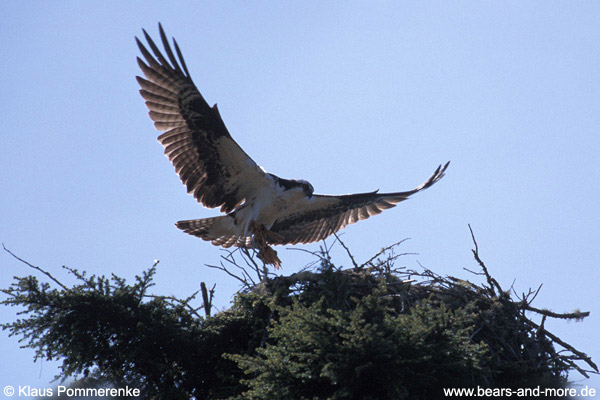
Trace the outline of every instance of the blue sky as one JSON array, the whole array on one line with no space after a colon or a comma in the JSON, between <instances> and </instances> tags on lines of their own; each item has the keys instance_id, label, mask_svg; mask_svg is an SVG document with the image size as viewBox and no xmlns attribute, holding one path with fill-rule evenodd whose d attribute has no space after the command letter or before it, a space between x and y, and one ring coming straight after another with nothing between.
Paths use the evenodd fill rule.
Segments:
<instances>
[{"instance_id":1,"label":"blue sky","mask_svg":"<svg viewBox=\"0 0 600 400\"><path fill-rule=\"evenodd\" d=\"M513 284L518 293L544 285L533 306L560 312L580 308L593 314L583 322L548 321L549 329L599 362L600 302L597 289L600 276L597 251L600 246L600 175L597 162L600 151L600 31L597 26L600 8L596 2L318 2L3 2L0 6L2 156L0 160L0 241L21 257L48 270L69 283L60 265L131 278L160 259L155 293L184 296L198 289L201 281L217 284L217 307L226 309L238 283L203 264L218 263L221 250L175 229L174 221L217 215L217 211L204 209L188 196L163 152L138 91L135 36L144 28L156 38L159 20L169 36L176 36L194 80L209 103L216 103L234 139L266 170L282 177L307 179L319 194L409 190L425 180L441 162L452 161L444 180L390 211L345 229L342 237L358 260L366 260L383 246L408 237L400 250L419 254L401 258L400 264L417 269L419 263L439 273L472 279L463 267L475 269L468 223L475 231L482 258L504 288ZM19 349L17 340L2 332L0 384L45 386L56 371L56 363L32 363L32 351ZM12 276L33 273L4 252L0 256L0 287L9 286ZM307 253L278 248L285 274L293 273L312 260ZM339 264L350 264L342 249L332 250ZM1 309L1 320L15 319L15 310ZM580 382L600 389L600 378ZM315 251L320 244L299 247Z\"/></svg>"}]
</instances>

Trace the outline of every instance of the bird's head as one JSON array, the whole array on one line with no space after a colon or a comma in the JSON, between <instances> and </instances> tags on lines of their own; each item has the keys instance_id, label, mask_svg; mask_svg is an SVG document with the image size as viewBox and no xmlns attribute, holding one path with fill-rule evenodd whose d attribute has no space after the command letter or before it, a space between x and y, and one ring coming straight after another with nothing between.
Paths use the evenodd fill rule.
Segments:
<instances>
[{"instance_id":1,"label":"bird's head","mask_svg":"<svg viewBox=\"0 0 600 400\"><path fill-rule=\"evenodd\" d=\"M314 190L313 186L308 181L304 180L297 180L298 183L307 197L310 198L312 198Z\"/></svg>"},{"instance_id":2,"label":"bird's head","mask_svg":"<svg viewBox=\"0 0 600 400\"><path fill-rule=\"evenodd\" d=\"M266 174L269 176L278 184L283 191L292 191L299 194L301 193L310 199L312 197L314 190L313 186L309 182L305 180L299 180L293 179L291 180L280 178L272 174Z\"/></svg>"}]
</instances>

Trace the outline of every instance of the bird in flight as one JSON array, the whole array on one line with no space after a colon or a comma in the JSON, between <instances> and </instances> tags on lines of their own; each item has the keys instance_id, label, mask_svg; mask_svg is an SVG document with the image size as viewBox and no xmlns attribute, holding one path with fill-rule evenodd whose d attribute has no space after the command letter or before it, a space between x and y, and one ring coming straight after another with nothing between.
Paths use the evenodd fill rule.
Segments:
<instances>
[{"instance_id":1,"label":"bird in flight","mask_svg":"<svg viewBox=\"0 0 600 400\"><path fill-rule=\"evenodd\" d=\"M439 166L427 180L413 190L389 193L372 192L341 195L328 195L314 194L313 186L305 180L281 178L264 170L233 139L222 120L216 104L210 107L193 82L177 42L173 39L172 48L161 25L159 24L160 36L166 57L144 29L143 32L149 49L136 37L136 41L144 59L136 58L145 78L136 77L151 118L156 129L163 132L158 138L181 180L196 200L208 208L219 208L225 215L209 218L177 221L176 226L185 232L225 248L233 246L259 249L258 256L266 263L280 267L280 261L270 245L308 243L322 240L346 226L380 213L414 194L431 186L443 177L449 163Z\"/></svg>"}]
</instances>

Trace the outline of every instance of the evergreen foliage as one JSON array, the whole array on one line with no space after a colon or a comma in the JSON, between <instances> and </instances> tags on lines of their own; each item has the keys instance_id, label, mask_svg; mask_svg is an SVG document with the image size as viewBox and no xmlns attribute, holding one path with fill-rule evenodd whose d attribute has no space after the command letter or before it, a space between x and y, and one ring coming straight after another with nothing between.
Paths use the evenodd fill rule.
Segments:
<instances>
[{"instance_id":1,"label":"evergreen foliage","mask_svg":"<svg viewBox=\"0 0 600 400\"><path fill-rule=\"evenodd\" d=\"M115 275L109 278L92 276L67 268L80 283L68 288L41 268L29 265L45 273L55 285L32 276L18 278L5 290L4 305L22 307L19 320L1 325L28 347L36 349L36 358L63 359L61 378L75 377L84 382L102 382L141 388L145 398L166 399L441 399L443 387L565 387L568 371L575 369L584 374L597 371L595 364L586 356L527 318L525 312L537 311L544 316L581 319L588 313L557 314L535 309L530 305L534 292L514 301L492 278L474 250L487 281L480 285L450 277L442 277L427 270L417 272L393 267L397 258L391 246L366 263L347 269L337 268L331 261L326 247L319 255L319 267L287 276L268 277L256 269L261 282L248 285L237 294L230 309L210 317L208 303L202 316L192 304L197 301L195 294L186 299L149 295L156 264L130 284ZM592 369L587 371L577 363L577 359ZM255 265L253 259L246 258L247 266ZM555 350L556 344L564 348L562 352Z\"/></svg>"}]
</instances>

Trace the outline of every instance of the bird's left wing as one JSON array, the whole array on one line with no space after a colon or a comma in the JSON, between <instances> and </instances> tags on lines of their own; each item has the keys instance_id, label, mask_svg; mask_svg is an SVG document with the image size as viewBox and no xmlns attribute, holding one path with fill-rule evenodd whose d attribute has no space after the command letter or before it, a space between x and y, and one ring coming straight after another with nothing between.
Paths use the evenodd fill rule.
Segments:
<instances>
[{"instance_id":1,"label":"bird's left wing","mask_svg":"<svg viewBox=\"0 0 600 400\"><path fill-rule=\"evenodd\" d=\"M308 243L322 240L348 225L380 213L385 209L392 208L399 202L405 200L412 195L431 186L443 177L449 162L443 166L439 166L432 176L426 181L415 189L406 192L386 193L373 192L338 196L320 195L314 195L286 214L278 218L269 230L279 236L278 238L268 238L269 244L287 244Z\"/></svg>"},{"instance_id":2,"label":"bird's left wing","mask_svg":"<svg viewBox=\"0 0 600 400\"><path fill-rule=\"evenodd\" d=\"M144 34L152 53L136 38L138 46L146 62L138 58L138 63L146 78L136 77L141 87L140 93L145 100L156 129L165 132L157 138L165 148L165 153L174 166L178 175L190 194L208 208L220 207L223 212L229 212L266 185L271 184L272 179L256 164L232 138L224 124L215 105L210 107L200 93L191 78L177 43L173 40L174 47L178 57L175 56L161 26L159 25L161 39L168 61L144 29Z\"/></svg>"}]
</instances>

